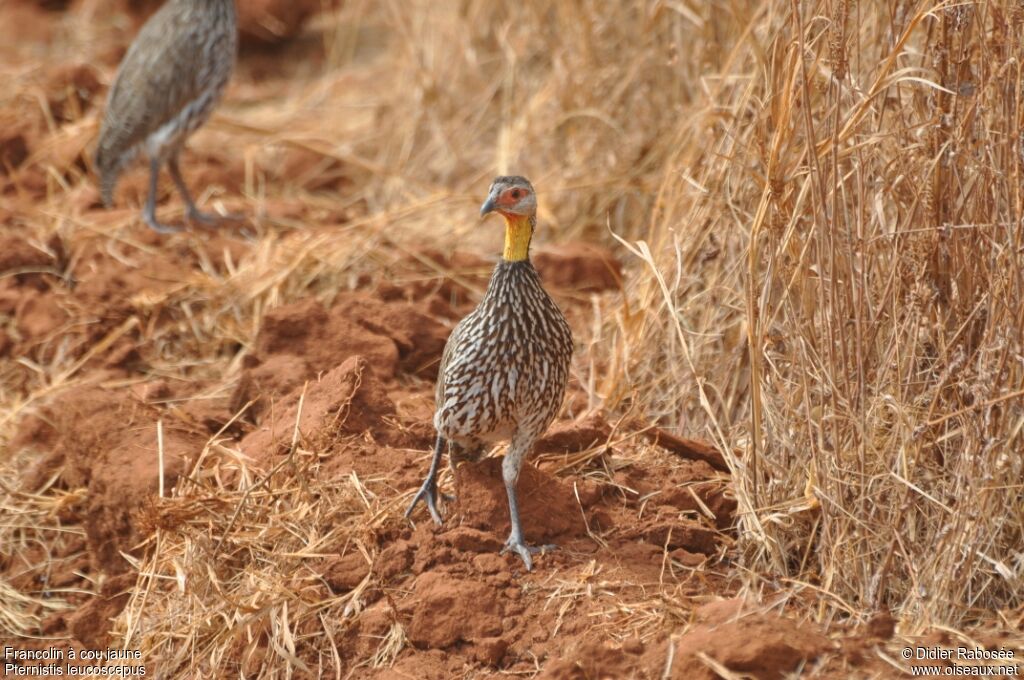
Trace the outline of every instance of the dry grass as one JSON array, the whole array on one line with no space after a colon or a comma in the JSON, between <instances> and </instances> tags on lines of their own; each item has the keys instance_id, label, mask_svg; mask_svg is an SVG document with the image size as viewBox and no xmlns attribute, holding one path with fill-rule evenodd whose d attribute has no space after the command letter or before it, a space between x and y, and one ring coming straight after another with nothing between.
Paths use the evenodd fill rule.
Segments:
<instances>
[{"instance_id":1,"label":"dry grass","mask_svg":"<svg viewBox=\"0 0 1024 680\"><path fill-rule=\"evenodd\" d=\"M648 246L633 246L649 265L648 280L636 279L637 307L661 310L623 328L621 346L631 348L631 384L649 385L651 375L663 382L660 398L644 406L689 429L708 429L733 457L745 562L753 574L820 591L823 617L858 617L882 607L899 611L909 633L933 624L964 625L1021 604L1024 518L1021 512L1024 317L1019 310L1024 284L1021 215L1021 10L1011 3L765 3L723 32L743 37L706 88L706 114L679 127L679 153L666 166Z\"/></svg>"},{"instance_id":2,"label":"dry grass","mask_svg":"<svg viewBox=\"0 0 1024 680\"><path fill-rule=\"evenodd\" d=\"M752 591L781 587L815 595L819 620L860 619L890 607L910 634L932 625L959 627L998 621L994 612L1021 606L1024 571L1024 462L1024 263L1022 158L1024 14L1013 2L774 1L600 3L374 2L354 0L319 23L328 59L322 71L306 66L275 97L244 81L194 145L200 153L235 159L245 179L241 199L214 188L206 199L255 215L254 254L226 273L212 267L160 298L134 301L139 327L160 311L180 320L153 339L155 375L234 376L266 309L311 292L325 299L422 245L495 249L496 233L476 227L475 204L490 175L511 170L531 177L541 192L542 241L587 238L618 245L630 270L622 305L596 299L592 334L575 370L594 403L714 440L728 455L740 504L739 550ZM367 523L397 521L400 503L385 479L352 479L317 498L290 476L220 478L223 469L244 470L244 461L213 440L193 478L153 509L154 538L140 567L142 586L117 624L124 644L159 652L172 669L201 657L213 663L258 663L255 640L269 631L273 654L301 666L295 651L312 629L337 632L343 624L323 617L358 606L358 594L338 601L305 601L302 563L342 535L357 543ZM63 213L62 204L91 181L86 175L62 174L29 222L38 235L83 228L115 241L134 215L126 210L97 225ZM30 394L3 393L4 437L22 412L74 379L83 355L70 352L33 368ZM312 177L281 177L274 169L290 148L322 156L324 173L341 169L353 182L342 191L317 191ZM356 213L329 241L302 226L340 206ZM404 646L398 619L368 664L387 665ZM88 143L96 129L94 113L67 129L53 147ZM328 637L317 640L321 671L342 671ZM67 50L88 44L102 29L68 26ZM4 597L0 615L20 627L18 601ZM629 615L664 625L666 604ZM305 470L315 470L315 452L295 450ZM3 526L4 535L23 535L24 526ZM292 204L305 206L299 218L284 214ZM169 596L187 581L190 597Z\"/></svg>"},{"instance_id":3,"label":"dry grass","mask_svg":"<svg viewBox=\"0 0 1024 680\"><path fill-rule=\"evenodd\" d=\"M115 627L114 636L126 648L145 650L145 658L158 661L158 672L165 677L193 671L199 658L210 670L240 668L244 674L257 675L263 666L337 677L359 665L339 657L336 641L359 613L370 576L344 595L324 597L323 576L314 568L344 545L344 552L362 554L369 565L374 552L365 541L386 519L395 522L399 492L387 483L387 474L365 481L354 474L310 492L320 467L316 454L298 447L276 467L260 474L248 469L243 455L212 441L188 481L179 485L174 497L156 501L141 518L152 527L148 557L138 564L139 583ZM387 665L402 648L400 626L397 640L383 642L369 665ZM221 478L230 471L237 473L232 483Z\"/></svg>"}]
</instances>

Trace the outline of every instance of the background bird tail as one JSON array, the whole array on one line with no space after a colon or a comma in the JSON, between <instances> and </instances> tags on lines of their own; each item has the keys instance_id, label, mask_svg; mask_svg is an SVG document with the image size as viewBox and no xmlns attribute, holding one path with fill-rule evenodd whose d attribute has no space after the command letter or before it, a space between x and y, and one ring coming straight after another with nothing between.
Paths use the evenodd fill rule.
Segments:
<instances>
[{"instance_id":1,"label":"background bird tail","mask_svg":"<svg viewBox=\"0 0 1024 680\"><path fill-rule=\"evenodd\" d=\"M95 164L100 180L100 188L101 196L104 206L108 208L113 205L113 194L119 174L120 164L112 162L107 155L104 154L102 149L98 149L95 158Z\"/></svg>"}]
</instances>

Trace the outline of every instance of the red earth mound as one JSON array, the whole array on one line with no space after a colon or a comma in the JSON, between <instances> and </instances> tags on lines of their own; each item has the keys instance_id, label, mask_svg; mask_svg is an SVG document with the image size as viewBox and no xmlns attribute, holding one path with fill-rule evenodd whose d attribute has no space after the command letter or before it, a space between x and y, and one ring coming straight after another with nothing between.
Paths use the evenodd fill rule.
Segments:
<instances>
[{"instance_id":1,"label":"red earth mound","mask_svg":"<svg viewBox=\"0 0 1024 680\"><path fill-rule=\"evenodd\" d=\"M247 435L240 443L241 450L259 460L287 450L293 440L309 448L327 448L337 439L346 435L372 433L387 438L390 428L387 421L395 418L395 407L363 356L353 355L319 378L295 388L276 404L258 428Z\"/></svg>"},{"instance_id":2,"label":"red earth mound","mask_svg":"<svg viewBox=\"0 0 1024 680\"><path fill-rule=\"evenodd\" d=\"M585 536L584 510L575 499L571 486L556 479L531 465L524 465L517 486L517 493L523 530L526 540L538 545L557 541L563 538ZM456 500L452 509L463 525L491 532L503 539L510 530L507 501L501 468L502 458L486 458L479 462L459 465L455 472L455 490Z\"/></svg>"},{"instance_id":3,"label":"red earth mound","mask_svg":"<svg viewBox=\"0 0 1024 680\"><path fill-rule=\"evenodd\" d=\"M582 292L597 292L621 288L622 279L622 266L612 252L605 248L588 243L575 242L556 245L545 245L537 249L531 258L546 285L555 289L570 290Z\"/></svg>"},{"instance_id":4,"label":"red earth mound","mask_svg":"<svg viewBox=\"0 0 1024 680\"><path fill-rule=\"evenodd\" d=\"M245 0L236 4L240 35L244 46L253 47L276 45L296 37L309 19L321 10L325 3L320 0ZM136 25L141 26L142 22L158 9L161 3L159 0L127 0L122 3L125 10L136 18Z\"/></svg>"},{"instance_id":5,"label":"red earth mound","mask_svg":"<svg viewBox=\"0 0 1024 680\"><path fill-rule=\"evenodd\" d=\"M233 399L234 405L256 400L255 414L261 411L265 400L281 395L301 382L336 366L349 357L359 355L364 357L378 378L386 380L394 377L399 370L432 379L436 374L438 362L449 330L444 325L410 303L395 301L384 302L363 293L349 293L338 296L329 310L316 300L308 299L272 310L265 316L256 344L256 348Z\"/></svg>"},{"instance_id":6,"label":"red earth mound","mask_svg":"<svg viewBox=\"0 0 1024 680\"><path fill-rule=\"evenodd\" d=\"M695 626L676 642L668 677L675 679L693 678L701 680L714 680L719 677L710 664L702 663L702 656L708 656L732 672L748 674L759 679L772 680L784 678L832 647L830 640L812 627L774 615L752 615L724 621L711 620ZM654 668L664 663L665 655L651 650L647 655L647 661Z\"/></svg>"}]
</instances>

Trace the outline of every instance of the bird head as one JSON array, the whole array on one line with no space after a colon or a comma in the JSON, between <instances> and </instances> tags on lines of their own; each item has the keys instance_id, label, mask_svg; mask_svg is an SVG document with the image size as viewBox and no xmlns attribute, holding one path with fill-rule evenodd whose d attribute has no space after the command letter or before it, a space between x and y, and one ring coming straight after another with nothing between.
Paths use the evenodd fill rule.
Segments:
<instances>
[{"instance_id":1,"label":"bird head","mask_svg":"<svg viewBox=\"0 0 1024 680\"><path fill-rule=\"evenodd\" d=\"M521 176L499 176L493 180L489 190L487 199L481 207L480 214L484 216L491 212L497 212L503 215L506 219L527 218L535 216L537 208L536 196L532 185L527 179Z\"/></svg>"},{"instance_id":2,"label":"bird head","mask_svg":"<svg viewBox=\"0 0 1024 680\"><path fill-rule=\"evenodd\" d=\"M537 205L535 192L530 182L522 176L499 176L493 181L488 192L488 196L481 208L481 216L485 216L491 212L497 212L505 218L505 244L502 257L507 261L514 262L528 260L530 243L533 233L536 216Z\"/></svg>"}]
</instances>

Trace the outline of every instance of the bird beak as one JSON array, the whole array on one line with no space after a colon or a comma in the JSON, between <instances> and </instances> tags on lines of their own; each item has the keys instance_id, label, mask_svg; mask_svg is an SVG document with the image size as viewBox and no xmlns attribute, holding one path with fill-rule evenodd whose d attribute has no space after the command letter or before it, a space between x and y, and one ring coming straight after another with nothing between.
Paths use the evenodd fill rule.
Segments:
<instances>
[{"instance_id":1,"label":"bird beak","mask_svg":"<svg viewBox=\"0 0 1024 680\"><path fill-rule=\"evenodd\" d=\"M481 217L482 217L495 210L499 191L493 190L481 207L480 212Z\"/></svg>"}]
</instances>

